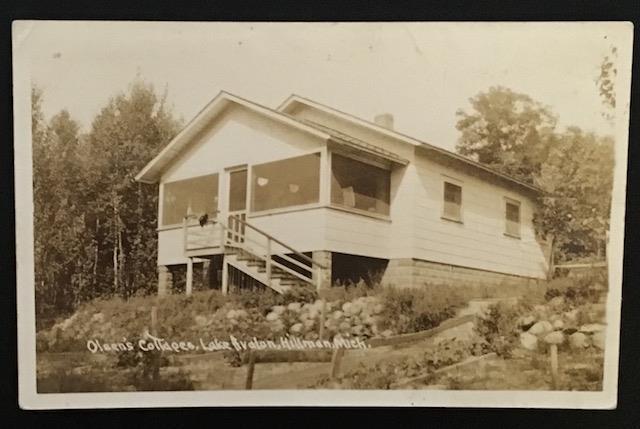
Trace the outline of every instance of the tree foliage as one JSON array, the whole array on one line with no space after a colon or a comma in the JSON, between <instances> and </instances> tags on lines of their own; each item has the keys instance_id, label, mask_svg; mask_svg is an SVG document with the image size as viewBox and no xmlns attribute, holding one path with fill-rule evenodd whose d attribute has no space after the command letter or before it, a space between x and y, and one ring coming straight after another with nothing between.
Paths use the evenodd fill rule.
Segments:
<instances>
[{"instance_id":1,"label":"tree foliage","mask_svg":"<svg viewBox=\"0 0 640 429\"><path fill-rule=\"evenodd\" d=\"M547 193L541 196L540 210L534 219L541 233L554 236L561 257L577 256L581 257L601 253L609 226L609 218L613 180L614 154L612 137L599 137L592 133L586 133L573 126L557 137L542 170L537 182Z\"/></svg>"},{"instance_id":2,"label":"tree foliage","mask_svg":"<svg viewBox=\"0 0 640 429\"><path fill-rule=\"evenodd\" d=\"M65 111L61 111L47 123L42 112L43 91L34 87L32 91L32 121L34 180L34 215L37 312L45 317L71 311L81 302L95 297L116 294L124 297L151 290L155 282L155 261L157 249L156 221L157 191L134 181L134 176L177 132L180 125L166 105L166 94L159 97L151 86L137 79L130 86L127 92L115 95L95 118L88 133L82 134L78 123Z\"/></svg>"},{"instance_id":3,"label":"tree foliage","mask_svg":"<svg viewBox=\"0 0 640 429\"><path fill-rule=\"evenodd\" d=\"M616 105L615 82L617 74L616 62L617 58L617 48L612 46L608 55L604 57L600 65L600 72L596 80L596 84L598 89L599 94L606 109L603 113L604 117L609 120L613 119Z\"/></svg>"},{"instance_id":4,"label":"tree foliage","mask_svg":"<svg viewBox=\"0 0 640 429\"><path fill-rule=\"evenodd\" d=\"M548 143L556 124L556 119L549 109L524 94L520 94L503 87L492 87L486 92L482 92L470 99L472 109L470 113L460 109L456 114L458 118L456 127L461 133L456 149L460 154L471 157L480 162L519 179L531 182L535 176L539 175L541 166L547 155Z\"/></svg>"},{"instance_id":5,"label":"tree foliage","mask_svg":"<svg viewBox=\"0 0 640 429\"><path fill-rule=\"evenodd\" d=\"M554 237L557 259L594 255L601 250L609 224L610 197L612 188L613 164L613 140L608 137L599 137L591 133L586 133L575 127L562 131L556 131L556 117L550 110L526 95L517 93L503 87L492 87L488 91L480 93L470 100L471 111L457 111L458 121L456 127L461 133L457 147L459 153L473 158L497 170L542 188L545 192L540 198L540 209L533 219L540 235L545 238Z\"/></svg>"}]
</instances>

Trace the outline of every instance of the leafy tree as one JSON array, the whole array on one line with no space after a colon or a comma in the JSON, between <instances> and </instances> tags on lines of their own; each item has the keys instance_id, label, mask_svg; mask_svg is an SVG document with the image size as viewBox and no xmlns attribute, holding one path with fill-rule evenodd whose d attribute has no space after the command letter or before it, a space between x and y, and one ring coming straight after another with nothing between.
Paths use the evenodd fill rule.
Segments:
<instances>
[{"instance_id":1,"label":"leafy tree","mask_svg":"<svg viewBox=\"0 0 640 429\"><path fill-rule=\"evenodd\" d=\"M134 181L134 176L176 133L180 125L166 106L166 94L159 96L151 86L137 79L131 85L127 93L121 93L112 98L96 117L88 134L81 134L79 124L65 111L61 111L47 123L42 112L43 92L35 86L32 90L32 127L34 176L34 215L36 278L36 306L40 320L70 312L82 301L116 293L126 297L138 292L148 292L154 288L157 245L156 222L157 190Z\"/></svg>"},{"instance_id":2,"label":"leafy tree","mask_svg":"<svg viewBox=\"0 0 640 429\"><path fill-rule=\"evenodd\" d=\"M456 149L461 154L469 157L519 179L532 183L535 177L539 175L541 166L546 158L548 149L548 140L552 137L556 122L556 118L549 109L527 96L502 87L492 87L486 92L482 92L470 99L472 109L469 113L461 109L456 112L458 119L456 127L461 133Z\"/></svg>"},{"instance_id":3,"label":"leafy tree","mask_svg":"<svg viewBox=\"0 0 640 429\"><path fill-rule=\"evenodd\" d=\"M32 90L32 126L34 173L34 206L36 301L38 314L47 315L54 310L69 311L77 301L78 290L82 287L81 279L75 275L83 255L84 228L77 190L81 172L81 165L78 158L79 126L70 116L68 112L63 111L53 117L49 124L45 122L41 107L42 99L42 91L35 86Z\"/></svg>"},{"instance_id":4,"label":"leafy tree","mask_svg":"<svg viewBox=\"0 0 640 429\"><path fill-rule=\"evenodd\" d=\"M610 137L600 138L592 133L585 133L574 126L558 136L556 142L543 166L538 183L548 193L541 197L541 209L534 219L541 233L553 235L560 258L591 255L601 253L609 226L609 219L614 162L613 141Z\"/></svg>"},{"instance_id":5,"label":"leafy tree","mask_svg":"<svg viewBox=\"0 0 640 429\"><path fill-rule=\"evenodd\" d=\"M457 148L460 153L514 177L541 187L547 193L540 197L540 210L533 219L540 235L547 238L554 237L556 258L562 259L599 253L609 224L610 197L612 188L613 164L613 141L609 138L601 138L574 127L562 132L555 131L556 119L551 111L526 95L516 93L506 88L494 87L471 98L472 112L458 111L457 128L461 133Z\"/></svg>"},{"instance_id":6,"label":"leafy tree","mask_svg":"<svg viewBox=\"0 0 640 429\"><path fill-rule=\"evenodd\" d=\"M157 248L156 220L157 190L134 181L135 174L177 133L180 124L172 115L166 104L166 95L158 96L152 87L137 79L131 85L128 92L119 94L111 99L94 120L88 138L87 167L92 173L91 191L87 196L95 236L97 265L100 270L96 274L98 293L117 293L127 297L139 290L150 291L155 283L155 263Z\"/></svg>"},{"instance_id":7,"label":"leafy tree","mask_svg":"<svg viewBox=\"0 0 640 429\"><path fill-rule=\"evenodd\" d=\"M596 80L596 84L604 106L607 110L601 114L608 120L613 120L616 104L615 84L614 85L617 74L617 69L615 64L617 59L617 48L613 46L610 49L610 53L604 57L600 66L600 72L598 77Z\"/></svg>"}]
</instances>

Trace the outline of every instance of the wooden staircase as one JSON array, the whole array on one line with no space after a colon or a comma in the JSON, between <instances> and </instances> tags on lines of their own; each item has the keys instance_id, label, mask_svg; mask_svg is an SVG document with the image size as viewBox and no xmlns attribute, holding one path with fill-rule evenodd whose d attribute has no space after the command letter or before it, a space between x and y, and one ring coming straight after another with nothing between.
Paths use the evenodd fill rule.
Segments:
<instances>
[{"instance_id":1,"label":"wooden staircase","mask_svg":"<svg viewBox=\"0 0 640 429\"><path fill-rule=\"evenodd\" d=\"M190 224L190 218L185 218L184 231L185 254L188 258L195 257L213 249L224 254L222 286L223 293L227 293L229 280L229 269L235 269L278 293L283 293L295 287L310 287L317 289L320 276L315 274L316 270L326 269L326 267L265 232L255 227L240 217L231 215L226 224L217 219L210 219L204 227ZM203 237L208 244L203 245Z\"/></svg>"},{"instance_id":2,"label":"wooden staircase","mask_svg":"<svg viewBox=\"0 0 640 429\"><path fill-rule=\"evenodd\" d=\"M294 287L309 287L313 284L300 279L278 267L272 267L270 276L267 275L266 261L262 258L252 254L252 253L239 248L229 251L225 255L226 261L229 266L247 275L268 287L279 293L283 293Z\"/></svg>"}]
</instances>

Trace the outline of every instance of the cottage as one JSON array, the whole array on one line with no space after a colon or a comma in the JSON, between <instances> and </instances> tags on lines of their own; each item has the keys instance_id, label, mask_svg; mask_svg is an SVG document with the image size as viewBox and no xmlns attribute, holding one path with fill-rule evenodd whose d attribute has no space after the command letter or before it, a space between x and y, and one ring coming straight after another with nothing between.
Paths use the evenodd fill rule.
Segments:
<instances>
[{"instance_id":1,"label":"cottage","mask_svg":"<svg viewBox=\"0 0 640 429\"><path fill-rule=\"evenodd\" d=\"M532 222L538 189L459 155L394 131L392 115L382 114L370 122L293 94L274 110L225 92L220 93L136 176L137 181L159 185L158 224L159 294L166 293L171 287L175 268L186 265L186 293L193 289L194 264L209 273L208 285L225 291L252 282L282 293L288 288L307 285L322 289L339 280L365 278L374 273L383 284L401 287L456 282L492 283L505 282L519 283L546 279L548 266L544 245L537 239Z\"/></svg>"}]
</instances>

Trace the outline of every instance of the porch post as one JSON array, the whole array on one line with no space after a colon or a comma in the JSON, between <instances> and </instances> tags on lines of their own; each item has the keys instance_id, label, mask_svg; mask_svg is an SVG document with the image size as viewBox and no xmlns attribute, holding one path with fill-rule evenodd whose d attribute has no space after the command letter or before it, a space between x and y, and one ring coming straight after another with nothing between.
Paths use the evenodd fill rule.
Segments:
<instances>
[{"instance_id":1,"label":"porch post","mask_svg":"<svg viewBox=\"0 0 640 429\"><path fill-rule=\"evenodd\" d=\"M326 268L322 268L315 266L313 270L313 281L316 286L317 290L319 290L331 287L332 275L332 253L329 251L312 251L312 259L322 265Z\"/></svg>"},{"instance_id":2,"label":"porch post","mask_svg":"<svg viewBox=\"0 0 640 429\"><path fill-rule=\"evenodd\" d=\"M186 282L185 290L186 294L187 295L191 295L193 287L193 258L189 257L187 260Z\"/></svg>"},{"instance_id":3,"label":"porch post","mask_svg":"<svg viewBox=\"0 0 640 429\"><path fill-rule=\"evenodd\" d=\"M173 282L173 277L172 273L168 267L169 266L161 265L158 268L158 295L163 296L167 294L171 290Z\"/></svg>"},{"instance_id":4,"label":"porch post","mask_svg":"<svg viewBox=\"0 0 640 429\"><path fill-rule=\"evenodd\" d=\"M221 288L222 294L226 295L228 292L228 274L229 264L228 264L226 255L223 254L222 273L222 283Z\"/></svg>"}]
</instances>

